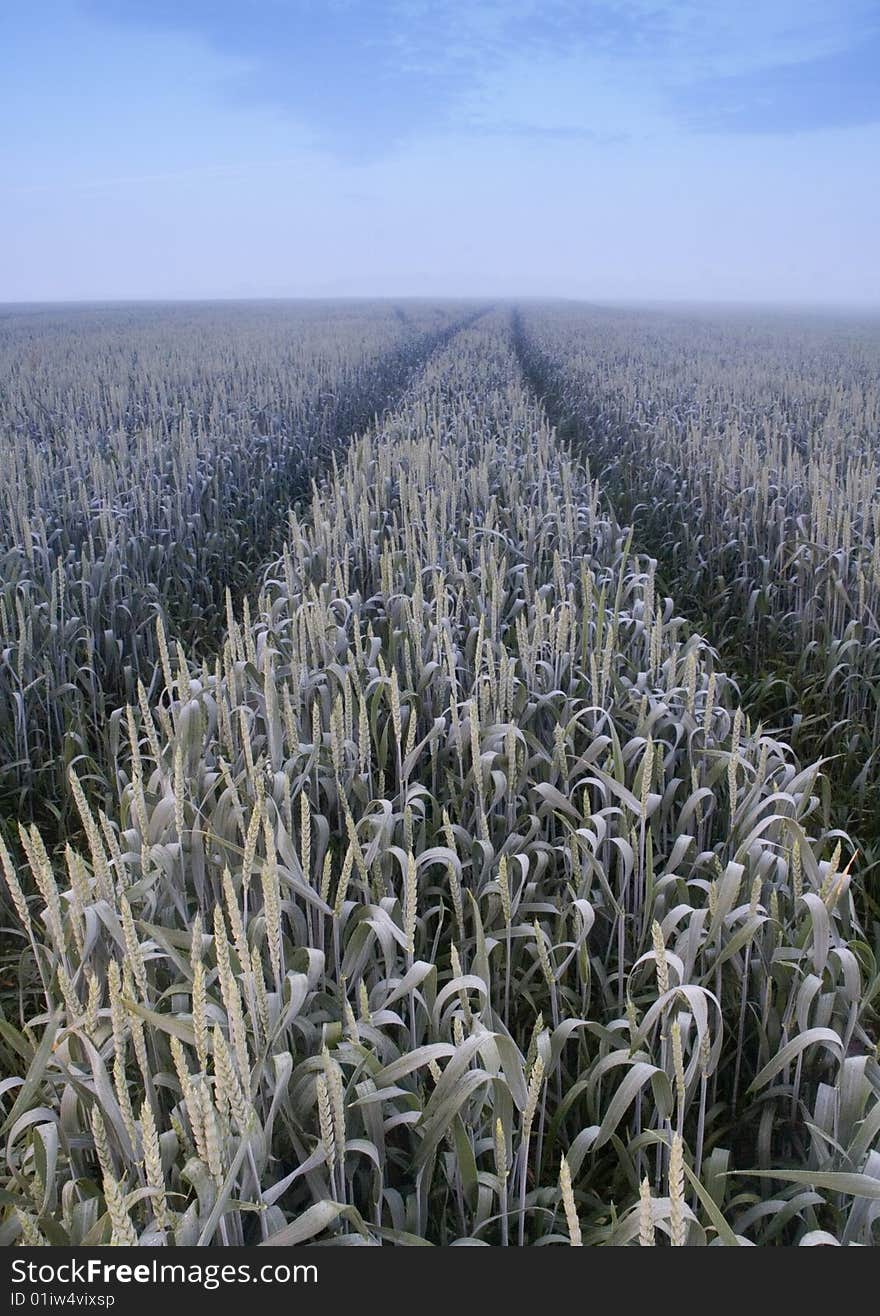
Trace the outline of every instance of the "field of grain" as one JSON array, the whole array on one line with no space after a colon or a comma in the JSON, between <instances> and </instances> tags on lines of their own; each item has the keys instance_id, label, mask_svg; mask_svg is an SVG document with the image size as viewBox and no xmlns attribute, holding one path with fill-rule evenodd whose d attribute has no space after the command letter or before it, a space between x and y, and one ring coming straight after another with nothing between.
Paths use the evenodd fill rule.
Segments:
<instances>
[{"instance_id":1,"label":"field of grain","mask_svg":"<svg viewBox=\"0 0 880 1316\"><path fill-rule=\"evenodd\" d=\"M879 323L787 317L393 302L32 311L0 317L0 757L2 1244L856 1245L876 1244L880 1211L880 942L875 875L880 686Z\"/></svg>"}]
</instances>

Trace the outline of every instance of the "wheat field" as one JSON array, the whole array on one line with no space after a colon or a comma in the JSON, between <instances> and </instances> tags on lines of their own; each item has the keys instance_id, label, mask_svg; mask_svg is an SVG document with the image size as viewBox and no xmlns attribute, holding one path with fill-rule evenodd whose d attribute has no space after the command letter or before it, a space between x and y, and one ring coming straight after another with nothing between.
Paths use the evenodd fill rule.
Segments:
<instances>
[{"instance_id":1,"label":"wheat field","mask_svg":"<svg viewBox=\"0 0 880 1316\"><path fill-rule=\"evenodd\" d=\"M0 864L4 880L0 1108L4 1141L0 1241L4 1245L875 1245L880 1214L879 942L871 825L878 749L879 556L877 326L709 321L573 307L378 303L295 309L118 311L0 319L0 451L10 478L0 500Z\"/></svg>"}]
</instances>

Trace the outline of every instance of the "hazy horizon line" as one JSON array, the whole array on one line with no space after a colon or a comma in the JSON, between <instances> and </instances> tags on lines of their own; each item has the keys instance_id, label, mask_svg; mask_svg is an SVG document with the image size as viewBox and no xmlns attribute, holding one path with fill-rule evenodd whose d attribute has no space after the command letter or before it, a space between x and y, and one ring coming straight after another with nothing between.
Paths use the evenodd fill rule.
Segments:
<instances>
[{"instance_id":1,"label":"hazy horizon line","mask_svg":"<svg viewBox=\"0 0 880 1316\"><path fill-rule=\"evenodd\" d=\"M0 299L0 307L3 311L20 308L238 304L308 302L476 302L513 304L523 302L586 304L602 306L683 307L749 307L769 309L838 310L880 312L880 300L802 299L789 298L658 296L565 295L556 293L480 293L476 292L400 293L391 291L371 293L311 293L149 296L145 295L78 297Z\"/></svg>"}]
</instances>

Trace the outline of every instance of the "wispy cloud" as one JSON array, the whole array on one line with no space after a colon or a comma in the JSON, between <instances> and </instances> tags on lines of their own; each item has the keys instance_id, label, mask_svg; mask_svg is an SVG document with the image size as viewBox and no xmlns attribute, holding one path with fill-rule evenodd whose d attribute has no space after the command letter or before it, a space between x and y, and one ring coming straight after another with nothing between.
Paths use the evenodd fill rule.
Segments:
<instances>
[{"instance_id":1,"label":"wispy cloud","mask_svg":"<svg viewBox=\"0 0 880 1316\"><path fill-rule=\"evenodd\" d=\"M559 124L546 124L500 120L492 123L475 123L468 126L468 134L473 137L495 137L536 141L583 142L598 146L610 147L623 145L632 140L631 133L603 131L577 125Z\"/></svg>"},{"instance_id":2,"label":"wispy cloud","mask_svg":"<svg viewBox=\"0 0 880 1316\"><path fill-rule=\"evenodd\" d=\"M246 4L236 0L82 0L85 12L103 21L193 34L215 50L243 61L243 67L223 84L226 101L273 106L314 136L315 144L351 159L377 156L425 133L460 131L615 142L627 136L609 109L604 123L567 121L553 104L556 68L579 61L585 86L601 82L611 102L615 86L626 87L636 77L681 128L719 132L787 132L873 121L879 101L875 0L740 0L735 4L705 4L704 0L373 0L267 0ZM540 108L512 116L509 108L524 61L543 79L545 94ZM482 97L484 110L476 119L469 107Z\"/></svg>"},{"instance_id":3,"label":"wispy cloud","mask_svg":"<svg viewBox=\"0 0 880 1316\"><path fill-rule=\"evenodd\" d=\"M62 192L66 195L124 191L129 188L140 188L145 185L245 178L268 171L297 166L301 163L300 157L287 157L282 159L242 161L223 165L194 164L190 167L164 171L68 179L55 178L39 183L17 185L14 179L7 179L1 189L0 193L15 197L36 196Z\"/></svg>"},{"instance_id":4,"label":"wispy cloud","mask_svg":"<svg viewBox=\"0 0 880 1316\"><path fill-rule=\"evenodd\" d=\"M789 64L782 64L738 75L697 81L673 95L672 106L692 128L717 133L782 134L851 127L880 122L880 35L871 36L842 52Z\"/></svg>"}]
</instances>

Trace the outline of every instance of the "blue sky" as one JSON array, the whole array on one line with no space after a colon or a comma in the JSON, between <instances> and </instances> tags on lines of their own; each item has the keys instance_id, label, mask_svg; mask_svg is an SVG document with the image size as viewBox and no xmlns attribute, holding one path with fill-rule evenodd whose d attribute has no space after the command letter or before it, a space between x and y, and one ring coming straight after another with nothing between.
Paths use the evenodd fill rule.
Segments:
<instances>
[{"instance_id":1,"label":"blue sky","mask_svg":"<svg viewBox=\"0 0 880 1316\"><path fill-rule=\"evenodd\" d=\"M0 9L0 300L154 297L377 295L546 295L613 299L711 299L880 304L880 2L874 0L343 0L6 0Z\"/></svg>"}]
</instances>

